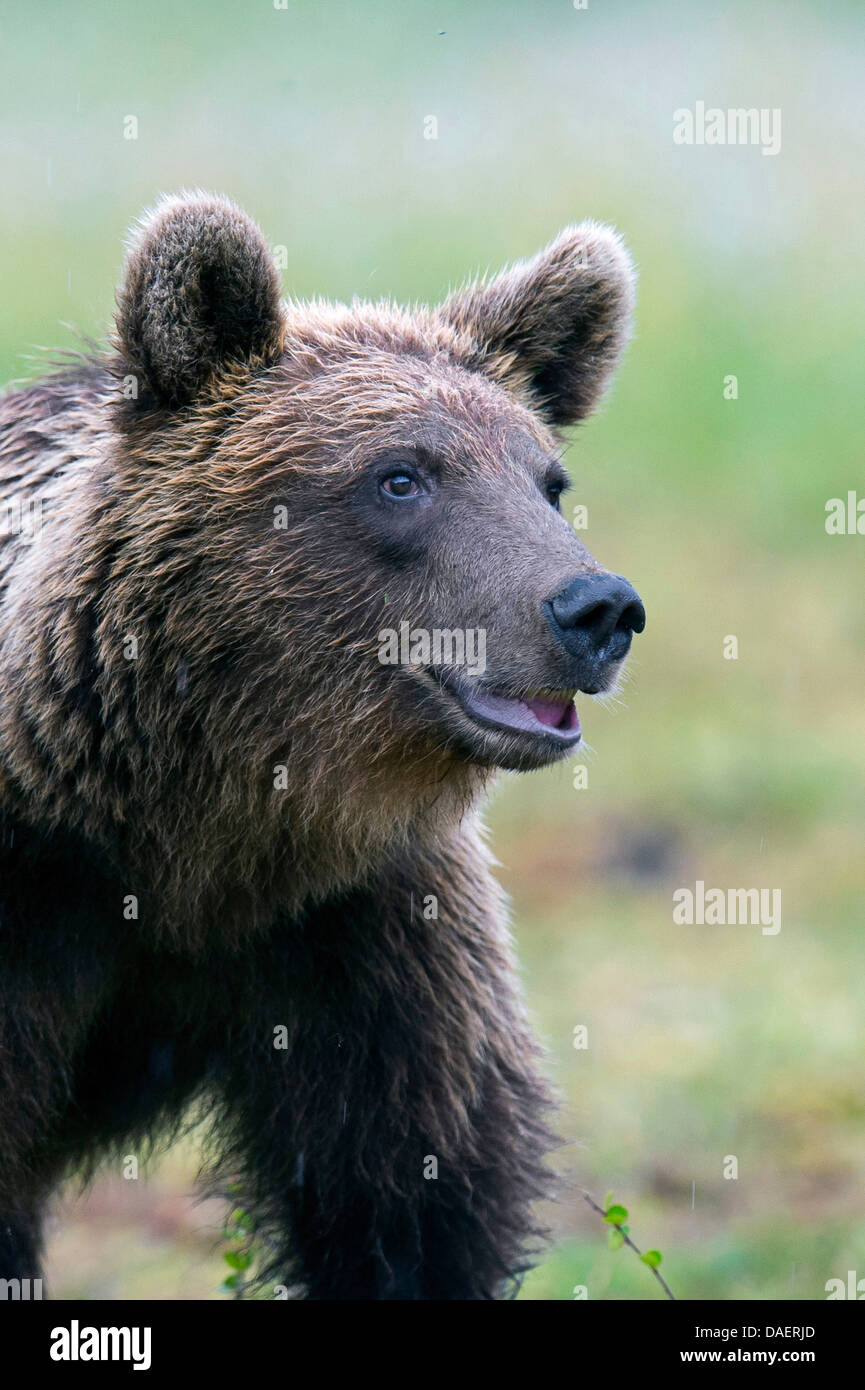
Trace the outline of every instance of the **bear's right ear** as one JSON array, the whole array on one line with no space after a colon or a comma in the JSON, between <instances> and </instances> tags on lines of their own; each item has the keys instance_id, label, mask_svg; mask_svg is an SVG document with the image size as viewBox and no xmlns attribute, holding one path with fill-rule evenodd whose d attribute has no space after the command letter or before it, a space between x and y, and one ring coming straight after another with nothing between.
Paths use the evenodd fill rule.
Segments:
<instances>
[{"instance_id":1,"label":"bear's right ear","mask_svg":"<svg viewBox=\"0 0 865 1390\"><path fill-rule=\"evenodd\" d=\"M175 407L191 404L210 378L232 363L256 367L272 364L281 354L284 329L280 278L259 228L231 201L222 197L196 193L164 198L143 220L129 248L123 282L117 296L115 345L121 355L123 372L139 378L137 400L142 404Z\"/></svg>"}]
</instances>

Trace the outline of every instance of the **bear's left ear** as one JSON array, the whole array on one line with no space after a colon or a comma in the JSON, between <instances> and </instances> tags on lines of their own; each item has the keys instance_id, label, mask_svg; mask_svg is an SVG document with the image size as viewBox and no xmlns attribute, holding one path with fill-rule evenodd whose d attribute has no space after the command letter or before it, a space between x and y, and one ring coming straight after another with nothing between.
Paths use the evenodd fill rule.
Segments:
<instances>
[{"instance_id":1,"label":"bear's left ear","mask_svg":"<svg viewBox=\"0 0 865 1390\"><path fill-rule=\"evenodd\" d=\"M490 281L477 282L449 296L438 312L472 342L474 365L507 386L527 387L537 408L551 424L567 425L583 418L593 409L606 387L630 333L635 276L630 258L619 236L612 229L591 221L565 229L548 247L532 259L509 266Z\"/></svg>"},{"instance_id":2,"label":"bear's left ear","mask_svg":"<svg viewBox=\"0 0 865 1390\"><path fill-rule=\"evenodd\" d=\"M138 402L170 407L188 405L215 374L231 364L265 366L280 356L284 331L280 278L259 228L232 201L222 197L196 193L165 198L144 218L128 252L123 282L117 296L115 344L122 358L122 369L140 377Z\"/></svg>"}]
</instances>

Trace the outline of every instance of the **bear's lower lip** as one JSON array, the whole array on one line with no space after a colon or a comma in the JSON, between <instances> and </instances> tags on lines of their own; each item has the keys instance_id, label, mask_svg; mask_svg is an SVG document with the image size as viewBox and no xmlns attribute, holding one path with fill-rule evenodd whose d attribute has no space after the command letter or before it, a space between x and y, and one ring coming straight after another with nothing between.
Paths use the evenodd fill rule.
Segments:
<instances>
[{"instance_id":1,"label":"bear's lower lip","mask_svg":"<svg viewBox=\"0 0 865 1390\"><path fill-rule=\"evenodd\" d=\"M480 724L503 731L551 739L563 745L577 744L581 737L581 728L573 696L555 696L536 694L519 697L505 696L466 680L458 681L443 673L439 679L459 701L464 711Z\"/></svg>"}]
</instances>

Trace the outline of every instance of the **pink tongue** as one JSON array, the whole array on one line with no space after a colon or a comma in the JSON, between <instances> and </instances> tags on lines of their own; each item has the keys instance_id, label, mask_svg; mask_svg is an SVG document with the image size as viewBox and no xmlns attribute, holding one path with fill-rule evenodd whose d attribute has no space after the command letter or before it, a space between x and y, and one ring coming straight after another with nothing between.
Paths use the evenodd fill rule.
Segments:
<instances>
[{"instance_id":1,"label":"pink tongue","mask_svg":"<svg viewBox=\"0 0 865 1390\"><path fill-rule=\"evenodd\" d=\"M557 727L561 724L568 710L569 701L556 701L539 698L530 698L522 701L535 715L539 721L548 726Z\"/></svg>"}]
</instances>

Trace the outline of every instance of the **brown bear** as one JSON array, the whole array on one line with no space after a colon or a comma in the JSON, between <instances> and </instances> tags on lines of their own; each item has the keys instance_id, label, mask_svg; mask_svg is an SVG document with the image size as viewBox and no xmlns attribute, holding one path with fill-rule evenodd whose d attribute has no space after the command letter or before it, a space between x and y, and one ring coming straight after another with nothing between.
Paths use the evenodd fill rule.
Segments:
<instances>
[{"instance_id":1,"label":"brown bear","mask_svg":"<svg viewBox=\"0 0 865 1390\"><path fill-rule=\"evenodd\" d=\"M478 802L495 768L537 769L571 754L581 740L574 693L609 690L645 613L631 584L601 568L562 516L561 427L586 417L602 393L628 334L634 273L617 234L591 222L566 229L538 256L452 294L437 309L281 301L280 280L259 229L229 200L199 193L162 200L131 241L111 347L7 395L0 405L0 475L5 505L0 632L0 1279L38 1276L41 1212L62 1177L172 1134L196 1099L212 1130L206 1181L241 1204L254 1219L259 1290L278 1282L311 1299L493 1299L512 1291L538 1243L534 1201L548 1190L548 1094L517 987L506 919L478 817Z\"/></svg>"}]
</instances>

